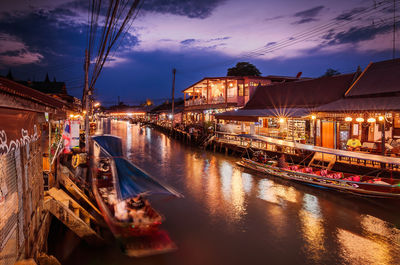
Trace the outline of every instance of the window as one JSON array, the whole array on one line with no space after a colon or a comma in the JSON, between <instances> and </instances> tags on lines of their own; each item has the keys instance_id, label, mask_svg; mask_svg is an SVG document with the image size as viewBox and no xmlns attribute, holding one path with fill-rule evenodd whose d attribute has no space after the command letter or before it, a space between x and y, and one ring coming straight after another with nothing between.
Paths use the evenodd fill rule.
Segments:
<instances>
[{"instance_id":1,"label":"window","mask_svg":"<svg viewBox=\"0 0 400 265\"><path fill-rule=\"evenodd\" d=\"M239 96L243 96L243 84L238 84L239 90L238 94L239 92Z\"/></svg>"}]
</instances>

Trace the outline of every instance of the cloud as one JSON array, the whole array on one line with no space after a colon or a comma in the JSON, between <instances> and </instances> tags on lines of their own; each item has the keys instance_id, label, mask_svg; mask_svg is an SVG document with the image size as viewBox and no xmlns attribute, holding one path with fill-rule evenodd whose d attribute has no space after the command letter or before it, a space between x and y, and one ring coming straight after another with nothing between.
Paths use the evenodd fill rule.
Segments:
<instances>
[{"instance_id":1,"label":"cloud","mask_svg":"<svg viewBox=\"0 0 400 265\"><path fill-rule=\"evenodd\" d=\"M163 0L148 0L144 2L142 9L145 10L165 14L165 13L176 15L185 16L191 18L195 18L204 19L210 16L215 8L226 0L171 0L167 1Z\"/></svg>"},{"instance_id":2,"label":"cloud","mask_svg":"<svg viewBox=\"0 0 400 265\"><path fill-rule=\"evenodd\" d=\"M15 36L8 34L4 33L0 33L0 65L4 67L16 66L28 64L37 63L43 59L43 55L37 52L33 51L23 42Z\"/></svg>"},{"instance_id":3,"label":"cloud","mask_svg":"<svg viewBox=\"0 0 400 265\"><path fill-rule=\"evenodd\" d=\"M112 56L108 56L106 63L104 65L105 68L113 68L122 63L126 63L130 61L125 57L114 55Z\"/></svg>"},{"instance_id":4,"label":"cloud","mask_svg":"<svg viewBox=\"0 0 400 265\"><path fill-rule=\"evenodd\" d=\"M278 16L267 18L266 17L265 21L272 21L284 18L286 16L280 15Z\"/></svg>"},{"instance_id":5,"label":"cloud","mask_svg":"<svg viewBox=\"0 0 400 265\"><path fill-rule=\"evenodd\" d=\"M191 45L197 42L197 40L195 39L187 39L180 42L182 45Z\"/></svg>"},{"instance_id":6,"label":"cloud","mask_svg":"<svg viewBox=\"0 0 400 265\"><path fill-rule=\"evenodd\" d=\"M315 21L319 21L317 19L313 18L304 18L300 20L292 23L293 24L302 24L311 22Z\"/></svg>"},{"instance_id":7,"label":"cloud","mask_svg":"<svg viewBox=\"0 0 400 265\"><path fill-rule=\"evenodd\" d=\"M294 14L294 17L301 18L301 19L292 23L293 24L303 24L315 21L317 21L317 19L315 18L325 7L321 5L322 6L318 6L302 11L298 12Z\"/></svg>"},{"instance_id":8,"label":"cloud","mask_svg":"<svg viewBox=\"0 0 400 265\"><path fill-rule=\"evenodd\" d=\"M306 18L313 18L317 16L324 8L324 6L320 5L322 6L317 6L313 8L308 9L303 11L298 12L294 14L295 17Z\"/></svg>"},{"instance_id":9,"label":"cloud","mask_svg":"<svg viewBox=\"0 0 400 265\"><path fill-rule=\"evenodd\" d=\"M192 39L186 39L180 42L181 45L188 46L192 46L197 45L200 47L207 48L211 48L213 49L217 47L226 45L226 43L221 43L220 41L228 40L232 37L221 37L217 38L214 38L202 40L203 39L196 39L190 38Z\"/></svg>"},{"instance_id":10,"label":"cloud","mask_svg":"<svg viewBox=\"0 0 400 265\"><path fill-rule=\"evenodd\" d=\"M365 8L367 7L357 7L347 11L343 12L343 13L336 17L335 20L342 21L340 20L345 20L349 21L353 20L353 18L352 16L361 12L367 9Z\"/></svg>"},{"instance_id":11,"label":"cloud","mask_svg":"<svg viewBox=\"0 0 400 265\"><path fill-rule=\"evenodd\" d=\"M335 44L352 43L357 43L362 41L374 39L377 35L384 33L392 29L392 25L388 24L383 24L385 25L377 26L357 27L353 27L346 31L343 31L336 34L332 36L332 34L330 35L331 41L328 43L331 45Z\"/></svg>"}]
</instances>

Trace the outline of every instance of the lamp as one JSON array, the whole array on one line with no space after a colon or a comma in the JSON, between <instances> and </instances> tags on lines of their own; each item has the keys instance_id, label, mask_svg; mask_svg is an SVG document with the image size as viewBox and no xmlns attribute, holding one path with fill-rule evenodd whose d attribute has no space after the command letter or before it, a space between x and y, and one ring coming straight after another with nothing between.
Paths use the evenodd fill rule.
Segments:
<instances>
[{"instance_id":1,"label":"lamp","mask_svg":"<svg viewBox=\"0 0 400 265\"><path fill-rule=\"evenodd\" d=\"M384 120L384 116L379 116L378 119L379 121L383 121Z\"/></svg>"},{"instance_id":2,"label":"lamp","mask_svg":"<svg viewBox=\"0 0 400 265\"><path fill-rule=\"evenodd\" d=\"M369 119L368 117L367 122L372 123L376 122L376 119L372 117L370 118Z\"/></svg>"},{"instance_id":3,"label":"lamp","mask_svg":"<svg viewBox=\"0 0 400 265\"><path fill-rule=\"evenodd\" d=\"M352 117L346 117L345 120L347 122L351 122L352 121Z\"/></svg>"},{"instance_id":4,"label":"lamp","mask_svg":"<svg viewBox=\"0 0 400 265\"><path fill-rule=\"evenodd\" d=\"M314 120L316 119L316 115L311 115L311 119Z\"/></svg>"},{"instance_id":5,"label":"lamp","mask_svg":"<svg viewBox=\"0 0 400 265\"><path fill-rule=\"evenodd\" d=\"M280 118L279 121L281 123L282 123L286 120L284 118Z\"/></svg>"},{"instance_id":6,"label":"lamp","mask_svg":"<svg viewBox=\"0 0 400 265\"><path fill-rule=\"evenodd\" d=\"M356 118L356 121L360 123L363 122L364 122L364 118L360 117Z\"/></svg>"}]
</instances>

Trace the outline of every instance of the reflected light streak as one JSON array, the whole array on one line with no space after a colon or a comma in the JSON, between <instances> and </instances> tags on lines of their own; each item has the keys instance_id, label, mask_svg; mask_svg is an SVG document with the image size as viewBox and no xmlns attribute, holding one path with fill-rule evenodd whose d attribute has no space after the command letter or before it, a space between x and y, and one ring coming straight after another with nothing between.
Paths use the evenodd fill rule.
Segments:
<instances>
[{"instance_id":1,"label":"reflected light streak","mask_svg":"<svg viewBox=\"0 0 400 265\"><path fill-rule=\"evenodd\" d=\"M218 171L217 162L215 157L211 157L209 164L207 167L207 171L205 172L208 177L207 178L207 184L206 201L210 214L214 217L219 214L223 214L221 212L221 202L222 200L221 195L221 191L220 187L221 185L220 180L218 176ZM222 208L226 210L226 207Z\"/></svg>"},{"instance_id":2,"label":"reflected light streak","mask_svg":"<svg viewBox=\"0 0 400 265\"><path fill-rule=\"evenodd\" d=\"M244 199L244 194L242 181L240 172L239 170L235 168L233 172L231 185L231 191L232 195L231 196L232 200L231 201L233 208L233 217L237 220L241 219L241 218L245 212Z\"/></svg>"},{"instance_id":3,"label":"reflected light streak","mask_svg":"<svg viewBox=\"0 0 400 265\"><path fill-rule=\"evenodd\" d=\"M228 161L223 161L219 168L220 175L221 177L222 187L222 192L225 200L229 201L231 196L231 188L232 174L233 170L232 165L227 162Z\"/></svg>"},{"instance_id":4,"label":"reflected light streak","mask_svg":"<svg viewBox=\"0 0 400 265\"><path fill-rule=\"evenodd\" d=\"M302 235L307 244L305 244L305 247L309 256L314 262L319 263L325 251L324 242L324 232L323 220L321 217L321 211L318 203L318 199L313 195L305 194L303 198L303 209L300 210L299 215L300 220L302 225Z\"/></svg>"},{"instance_id":5,"label":"reflected light streak","mask_svg":"<svg viewBox=\"0 0 400 265\"><path fill-rule=\"evenodd\" d=\"M337 239L339 244L340 254L343 259L349 264L355 264L360 265L369 264L373 264L386 265L398 263L398 259L392 259L391 254L393 251L393 247L386 243L378 240L374 240L362 237L351 232L339 228L337 231ZM393 254L398 257L399 252L397 250L397 254L394 252Z\"/></svg>"},{"instance_id":6,"label":"reflected light streak","mask_svg":"<svg viewBox=\"0 0 400 265\"><path fill-rule=\"evenodd\" d=\"M126 132L126 140L127 156L129 157L132 152L132 129L130 124L128 122Z\"/></svg>"},{"instance_id":7,"label":"reflected light streak","mask_svg":"<svg viewBox=\"0 0 400 265\"><path fill-rule=\"evenodd\" d=\"M243 188L244 190L247 194L251 192L253 184L253 178L250 174L243 172L241 172L241 175L243 184Z\"/></svg>"},{"instance_id":8,"label":"reflected light streak","mask_svg":"<svg viewBox=\"0 0 400 265\"><path fill-rule=\"evenodd\" d=\"M273 203L277 203L279 204L287 202L297 203L297 199L298 191L296 191L293 187L289 187L282 185L276 183L271 180L267 179L262 179L259 183L259 190L258 197L269 202Z\"/></svg>"}]
</instances>

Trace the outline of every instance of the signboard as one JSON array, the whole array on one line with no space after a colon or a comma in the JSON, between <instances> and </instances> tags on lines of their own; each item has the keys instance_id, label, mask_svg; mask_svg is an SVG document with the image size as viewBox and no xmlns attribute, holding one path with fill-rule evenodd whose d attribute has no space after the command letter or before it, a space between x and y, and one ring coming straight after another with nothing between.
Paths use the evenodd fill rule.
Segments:
<instances>
[{"instance_id":1,"label":"signboard","mask_svg":"<svg viewBox=\"0 0 400 265\"><path fill-rule=\"evenodd\" d=\"M37 114L34 112L4 108L0 108L0 155L6 154L13 150L17 150L22 146L24 146L39 139L40 135L38 128Z\"/></svg>"}]
</instances>

